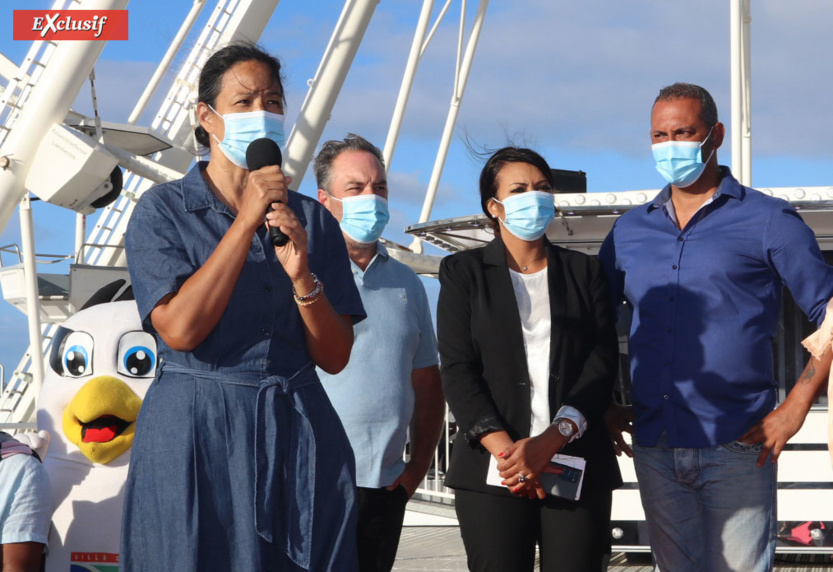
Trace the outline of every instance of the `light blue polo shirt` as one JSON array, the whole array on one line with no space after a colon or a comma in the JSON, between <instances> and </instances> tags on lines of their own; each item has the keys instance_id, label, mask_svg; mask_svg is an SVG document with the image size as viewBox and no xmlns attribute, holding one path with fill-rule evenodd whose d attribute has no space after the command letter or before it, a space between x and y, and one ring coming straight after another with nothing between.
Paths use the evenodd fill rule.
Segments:
<instances>
[{"instance_id":1,"label":"light blue polo shirt","mask_svg":"<svg viewBox=\"0 0 833 572\"><path fill-rule=\"evenodd\" d=\"M330 375L319 369L318 375L344 426L355 454L357 483L358 487L379 488L391 485L404 470L403 454L414 406L414 393L411 378L412 370L438 365L438 348L425 289L417 275L405 265L391 258L383 244L377 242L377 252L364 272L351 261L353 275L367 315L366 319L354 326L354 342L349 363L338 375Z\"/></svg>"},{"instance_id":2,"label":"light blue polo shirt","mask_svg":"<svg viewBox=\"0 0 833 572\"><path fill-rule=\"evenodd\" d=\"M31 542L46 544L53 510L50 486L46 472L41 463L35 457L25 454L16 454L0 460L0 544Z\"/></svg>"}]
</instances>

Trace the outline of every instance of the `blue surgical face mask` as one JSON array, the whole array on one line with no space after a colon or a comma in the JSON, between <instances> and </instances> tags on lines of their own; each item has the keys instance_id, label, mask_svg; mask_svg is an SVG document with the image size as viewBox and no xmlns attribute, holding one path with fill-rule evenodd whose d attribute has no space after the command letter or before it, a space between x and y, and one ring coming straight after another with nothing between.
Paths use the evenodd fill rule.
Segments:
<instances>
[{"instance_id":1,"label":"blue surgical face mask","mask_svg":"<svg viewBox=\"0 0 833 572\"><path fill-rule=\"evenodd\" d=\"M284 125L284 116L263 110L221 115L209 105L210 109L224 120L225 128L223 141L212 135L217 142L222 153L234 164L243 169L247 169L246 151L250 143L257 139L268 138L276 142L282 148L285 142Z\"/></svg>"},{"instance_id":2,"label":"blue surgical face mask","mask_svg":"<svg viewBox=\"0 0 833 572\"><path fill-rule=\"evenodd\" d=\"M542 237L555 216L554 199L552 193L541 191L530 191L519 194L515 194L501 201L493 198L494 201L504 206L504 220L498 219L505 229L522 240L533 241Z\"/></svg>"},{"instance_id":3,"label":"blue surgical face mask","mask_svg":"<svg viewBox=\"0 0 833 572\"><path fill-rule=\"evenodd\" d=\"M329 194L332 199L341 202L343 207L342 218L340 222L340 227L345 234L357 243L364 244L373 244L378 240L390 218L387 201L384 197L374 195L360 195L345 197L341 200Z\"/></svg>"},{"instance_id":4,"label":"blue surgical face mask","mask_svg":"<svg viewBox=\"0 0 833 572\"><path fill-rule=\"evenodd\" d=\"M704 171L706 164L714 153L714 148L707 159L703 161L702 152L702 145L710 138L713 128L702 142L678 141L668 141L652 145L652 150L657 169L667 182L679 188L685 188L697 181Z\"/></svg>"}]
</instances>

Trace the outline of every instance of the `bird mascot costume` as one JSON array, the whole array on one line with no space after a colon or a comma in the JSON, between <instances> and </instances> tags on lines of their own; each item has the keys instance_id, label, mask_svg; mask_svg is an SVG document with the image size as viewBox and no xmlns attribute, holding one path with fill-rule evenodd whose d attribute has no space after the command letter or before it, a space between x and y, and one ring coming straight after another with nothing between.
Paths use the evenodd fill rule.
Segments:
<instances>
[{"instance_id":1,"label":"bird mascot costume","mask_svg":"<svg viewBox=\"0 0 833 572\"><path fill-rule=\"evenodd\" d=\"M66 320L53 337L52 348L38 404L38 428L52 434L44 464L49 477L55 507L46 560L46 572L114 572L118 570L123 495L130 459L136 419L144 397L154 377L156 366L156 344L153 336L143 331L139 314L130 289L122 280L104 287L78 312Z\"/></svg>"}]
</instances>

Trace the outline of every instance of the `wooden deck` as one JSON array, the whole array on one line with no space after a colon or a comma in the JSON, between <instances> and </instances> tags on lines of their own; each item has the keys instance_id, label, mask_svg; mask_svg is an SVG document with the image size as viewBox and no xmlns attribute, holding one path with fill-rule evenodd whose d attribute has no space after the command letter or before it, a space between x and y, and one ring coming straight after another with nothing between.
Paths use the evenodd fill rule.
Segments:
<instances>
[{"instance_id":1,"label":"wooden deck","mask_svg":"<svg viewBox=\"0 0 833 572\"><path fill-rule=\"evenodd\" d=\"M393 570L400 571L463 572L467 571L465 554L457 526L407 526L403 529L396 562ZM775 570L781 572L790 572L833 571L833 564L828 557L813 555L784 556L778 555ZM607 572L649 572L653 571L648 555L637 555L637 562L628 562L624 554L614 554Z\"/></svg>"}]
</instances>

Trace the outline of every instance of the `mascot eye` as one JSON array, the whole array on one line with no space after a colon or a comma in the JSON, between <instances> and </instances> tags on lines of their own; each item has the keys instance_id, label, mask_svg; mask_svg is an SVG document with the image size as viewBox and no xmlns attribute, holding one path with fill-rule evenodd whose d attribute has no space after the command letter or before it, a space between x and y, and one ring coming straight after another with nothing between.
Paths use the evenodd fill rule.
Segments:
<instances>
[{"instance_id":1,"label":"mascot eye","mask_svg":"<svg viewBox=\"0 0 833 572\"><path fill-rule=\"evenodd\" d=\"M119 341L118 372L131 377L154 377L156 365L156 342L153 336L145 332L127 332Z\"/></svg>"},{"instance_id":2,"label":"mascot eye","mask_svg":"<svg viewBox=\"0 0 833 572\"><path fill-rule=\"evenodd\" d=\"M78 377L87 376L92 374L92 365L93 339L88 333L80 332L73 332L65 338L62 345L61 360L61 375L68 377Z\"/></svg>"}]
</instances>

